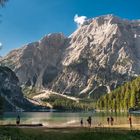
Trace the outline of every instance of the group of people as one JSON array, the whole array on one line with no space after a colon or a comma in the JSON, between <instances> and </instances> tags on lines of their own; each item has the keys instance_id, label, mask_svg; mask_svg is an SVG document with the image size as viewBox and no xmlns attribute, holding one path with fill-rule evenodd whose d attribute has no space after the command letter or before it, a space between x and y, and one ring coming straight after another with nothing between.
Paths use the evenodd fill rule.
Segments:
<instances>
[{"instance_id":1,"label":"group of people","mask_svg":"<svg viewBox=\"0 0 140 140\"><path fill-rule=\"evenodd\" d=\"M109 117L107 117L107 124L113 126L114 122L114 118L111 116ZM87 119L88 126L91 127L92 121L92 119L90 115ZM132 127L132 121L131 114L128 119L130 126L131 129ZM19 125L20 123L20 116L18 115L16 119L16 124ZM80 123L83 128L84 123L83 118L81 118Z\"/></svg>"},{"instance_id":2,"label":"group of people","mask_svg":"<svg viewBox=\"0 0 140 140\"><path fill-rule=\"evenodd\" d=\"M107 124L113 126L114 124L114 119L111 115L110 117L107 117ZM90 115L87 119L88 126L91 127L92 121L92 119ZM132 121L131 114L128 119L130 126L131 129L132 127ZM83 118L81 118L80 123L83 128L84 121L83 123Z\"/></svg>"},{"instance_id":3,"label":"group of people","mask_svg":"<svg viewBox=\"0 0 140 140\"><path fill-rule=\"evenodd\" d=\"M92 121L92 119L90 115L87 119L88 126L91 127ZM80 123L83 128L84 121L83 123L83 119L82 117Z\"/></svg>"},{"instance_id":4,"label":"group of people","mask_svg":"<svg viewBox=\"0 0 140 140\"><path fill-rule=\"evenodd\" d=\"M114 119L111 115L110 117L107 117L107 122L109 126L111 124L112 127L114 123ZM92 119L90 115L87 119L88 126L91 127L92 121ZM81 118L80 123L83 128L84 121L83 120L83 119L84 118Z\"/></svg>"},{"instance_id":5,"label":"group of people","mask_svg":"<svg viewBox=\"0 0 140 140\"><path fill-rule=\"evenodd\" d=\"M111 115L111 117L107 117L107 122L109 126L111 124L112 127L114 123L114 119ZM130 127L131 129L132 127L132 121L131 114L128 119Z\"/></svg>"},{"instance_id":6,"label":"group of people","mask_svg":"<svg viewBox=\"0 0 140 140\"><path fill-rule=\"evenodd\" d=\"M107 117L107 122L109 126L111 124L112 127L114 123L114 119L111 115L110 117Z\"/></svg>"}]
</instances>

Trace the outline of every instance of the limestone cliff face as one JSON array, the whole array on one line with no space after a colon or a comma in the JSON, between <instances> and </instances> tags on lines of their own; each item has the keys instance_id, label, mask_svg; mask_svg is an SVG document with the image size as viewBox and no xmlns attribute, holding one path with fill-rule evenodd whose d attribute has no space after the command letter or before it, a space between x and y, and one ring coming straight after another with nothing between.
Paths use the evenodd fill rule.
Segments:
<instances>
[{"instance_id":1,"label":"limestone cliff face","mask_svg":"<svg viewBox=\"0 0 140 140\"><path fill-rule=\"evenodd\" d=\"M107 15L85 21L85 23L76 30L69 38L65 37L61 34L53 34L46 36L38 42L29 44L22 48L17 50L16 49L0 60L2 64L10 66L16 73L21 83L34 86L43 88L44 87L63 94L68 94L76 96L90 96L97 97L106 92L108 92L112 89L121 84L140 74L140 20L132 21L119 18L112 15Z\"/></svg>"},{"instance_id":2,"label":"limestone cliff face","mask_svg":"<svg viewBox=\"0 0 140 140\"><path fill-rule=\"evenodd\" d=\"M44 38L37 42L31 43L25 46L20 49L15 50L11 52L5 57L3 58L1 62L5 65L8 66L15 71L19 79L21 84L24 85L24 84L28 86L35 86L39 88L45 87L49 85L54 79L58 74L61 67L61 63L60 63L63 56L64 50L65 50L68 39L63 36L64 35L57 33L59 34L51 34L44 37Z\"/></svg>"},{"instance_id":3,"label":"limestone cliff face","mask_svg":"<svg viewBox=\"0 0 140 140\"><path fill-rule=\"evenodd\" d=\"M121 19L112 15L106 15L108 16L103 16L88 20L76 31L70 36L71 40L70 42L70 46L66 49L64 57L62 63L64 67L62 73L54 83L54 89L58 88L61 92L64 91L64 93L73 93L83 95L87 95L94 96L98 97L98 93L100 97L100 95L105 92L108 92L113 89L117 86L120 85L126 81L129 81L131 78L140 74L140 58L139 60L140 54L140 21L130 21Z\"/></svg>"},{"instance_id":4,"label":"limestone cliff face","mask_svg":"<svg viewBox=\"0 0 140 140\"><path fill-rule=\"evenodd\" d=\"M0 66L0 98L2 97L3 104L2 102L3 110L6 111L27 111L43 109L41 108L43 107L39 104L37 104L31 100L28 99L24 97L23 92L22 94L22 89L19 83L18 77L16 75L12 70L7 67Z\"/></svg>"},{"instance_id":5,"label":"limestone cliff face","mask_svg":"<svg viewBox=\"0 0 140 140\"><path fill-rule=\"evenodd\" d=\"M8 102L9 106L9 107L5 109L7 110L8 108L8 110L12 109L16 110L14 109L22 109L22 108L26 102L24 99L21 89L19 85L19 81L17 77L14 72L10 69L6 67L0 67L0 96L2 96L5 101Z\"/></svg>"}]
</instances>

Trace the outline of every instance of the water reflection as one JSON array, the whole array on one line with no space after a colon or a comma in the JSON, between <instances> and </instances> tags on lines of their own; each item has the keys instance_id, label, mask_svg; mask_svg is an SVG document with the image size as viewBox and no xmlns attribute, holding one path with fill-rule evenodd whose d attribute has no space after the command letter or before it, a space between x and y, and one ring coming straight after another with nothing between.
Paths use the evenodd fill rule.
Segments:
<instances>
[{"instance_id":1,"label":"water reflection","mask_svg":"<svg viewBox=\"0 0 140 140\"><path fill-rule=\"evenodd\" d=\"M26 113L28 112L24 112L19 114L21 118L21 123L24 124L32 124L41 123L46 126L65 126L76 125L80 125L80 119L83 118L84 124L85 125L87 125L87 121L86 121L88 116L92 116L92 122L95 126L96 125L100 123L101 123L105 125L107 124L107 117L113 116L114 120L114 124L128 124L128 114L126 113L106 113L102 112L98 113L92 112L78 112L74 113L70 112L32 112ZM15 124L17 113L13 113L9 112L8 113L4 113L3 116L0 117L0 124ZM135 114L137 115L132 115L132 120L134 124L140 124L140 114Z\"/></svg>"}]
</instances>

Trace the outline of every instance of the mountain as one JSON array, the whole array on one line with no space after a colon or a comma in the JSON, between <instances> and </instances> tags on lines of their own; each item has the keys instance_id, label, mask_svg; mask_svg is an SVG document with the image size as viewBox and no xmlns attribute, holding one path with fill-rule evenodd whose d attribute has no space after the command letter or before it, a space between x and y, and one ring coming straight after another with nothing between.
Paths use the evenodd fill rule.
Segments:
<instances>
[{"instance_id":1,"label":"mountain","mask_svg":"<svg viewBox=\"0 0 140 140\"><path fill-rule=\"evenodd\" d=\"M19 81L17 77L13 71L6 67L0 67L0 94L1 98L5 100L5 110L13 110L17 109L18 110L22 110L22 107L25 105L26 101L24 99L21 89L19 85Z\"/></svg>"},{"instance_id":2,"label":"mountain","mask_svg":"<svg viewBox=\"0 0 140 140\"><path fill-rule=\"evenodd\" d=\"M30 86L30 85L34 86L41 87L48 85L50 82L54 80L61 68L61 61L65 48L68 39L66 38L61 34L50 34L41 39L40 41L28 44L21 48L16 50L11 51L6 57L2 58L1 62L5 65L9 67L13 70L14 70L19 79L21 84Z\"/></svg>"},{"instance_id":3,"label":"mountain","mask_svg":"<svg viewBox=\"0 0 140 140\"><path fill-rule=\"evenodd\" d=\"M0 102L1 100L0 107L0 113L1 111L1 110L8 111L28 111L34 109L39 109L42 107L39 105L37 105L31 102L31 100L26 99L23 94L22 92L22 88L20 86L18 78L14 72L10 69L8 67L4 67L0 66Z\"/></svg>"},{"instance_id":4,"label":"mountain","mask_svg":"<svg viewBox=\"0 0 140 140\"><path fill-rule=\"evenodd\" d=\"M124 82L129 81L140 74L140 20L130 20L122 19L113 15L106 15L95 18L86 20L70 37L66 37L61 33L56 33L47 35L39 41L30 43L19 49L14 50L0 60L1 64L2 65L10 67L16 74L19 79L21 85L31 86L40 89L45 89L53 91L59 93L74 96L99 98L103 94L110 91L123 84Z\"/></svg>"}]
</instances>

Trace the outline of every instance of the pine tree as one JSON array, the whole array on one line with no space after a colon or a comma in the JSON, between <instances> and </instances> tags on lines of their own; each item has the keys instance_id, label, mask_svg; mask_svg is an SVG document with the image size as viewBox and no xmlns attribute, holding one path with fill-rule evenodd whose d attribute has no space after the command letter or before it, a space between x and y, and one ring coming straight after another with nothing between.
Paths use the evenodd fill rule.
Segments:
<instances>
[{"instance_id":1,"label":"pine tree","mask_svg":"<svg viewBox=\"0 0 140 140\"><path fill-rule=\"evenodd\" d=\"M130 107L132 107L132 108L136 106L136 92L133 90L131 93L130 103Z\"/></svg>"},{"instance_id":2,"label":"pine tree","mask_svg":"<svg viewBox=\"0 0 140 140\"><path fill-rule=\"evenodd\" d=\"M139 108L140 110L140 77L137 77L136 79L130 82L128 82L114 90L111 93L107 94L106 94L100 98L99 97L98 103L101 105L98 105L98 108L102 107L102 109L111 110L109 109L114 110L116 111L117 109L118 111L123 110L128 110L130 108Z\"/></svg>"}]
</instances>

